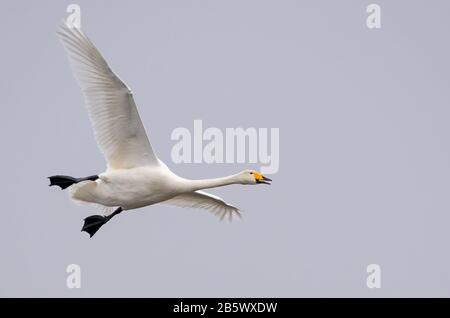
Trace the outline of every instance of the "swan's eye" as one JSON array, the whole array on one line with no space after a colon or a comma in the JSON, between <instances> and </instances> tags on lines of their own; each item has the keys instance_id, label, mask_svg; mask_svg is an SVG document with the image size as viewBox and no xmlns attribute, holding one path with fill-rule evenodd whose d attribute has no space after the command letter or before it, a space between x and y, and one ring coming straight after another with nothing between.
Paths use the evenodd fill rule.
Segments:
<instances>
[{"instance_id":1,"label":"swan's eye","mask_svg":"<svg viewBox=\"0 0 450 318\"><path fill-rule=\"evenodd\" d=\"M250 175L254 174L252 173L254 172L249 172Z\"/></svg>"}]
</instances>

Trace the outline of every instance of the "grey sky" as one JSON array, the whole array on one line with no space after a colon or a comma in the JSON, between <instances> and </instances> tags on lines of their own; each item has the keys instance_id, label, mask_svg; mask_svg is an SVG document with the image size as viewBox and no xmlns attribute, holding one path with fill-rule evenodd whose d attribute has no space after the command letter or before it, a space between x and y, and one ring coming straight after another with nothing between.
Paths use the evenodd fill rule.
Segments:
<instances>
[{"instance_id":1,"label":"grey sky","mask_svg":"<svg viewBox=\"0 0 450 318\"><path fill-rule=\"evenodd\" d=\"M235 186L210 191L245 210L243 222L220 222L208 212L159 206L147 207L116 218L91 239L80 231L83 218L97 211L73 205L66 193L47 186L46 176L57 174L83 176L102 172L106 164L96 146L80 91L71 72L65 52L54 33L70 1L0 1L1 74L0 89L3 114L0 119L2 181L0 186L2 225L0 233L0 296L50 296L67 297L98 296L203 297L298 296L450 296L450 261L448 245L450 238L450 124L450 51L448 1L353 1L179 1L75 1L82 7L82 28L104 55L115 72L133 89L139 110L157 155L177 174L193 178L220 176L260 165L240 164L172 164L170 134L176 126L192 129L194 119L201 119L206 127L280 127L280 167L272 186L239 187ZM365 7L372 2L382 5L382 29L367 30ZM367 264L381 264L382 289L370 290L365 285ZM82 289L67 289L65 267L72 263L81 265Z\"/></svg>"}]
</instances>

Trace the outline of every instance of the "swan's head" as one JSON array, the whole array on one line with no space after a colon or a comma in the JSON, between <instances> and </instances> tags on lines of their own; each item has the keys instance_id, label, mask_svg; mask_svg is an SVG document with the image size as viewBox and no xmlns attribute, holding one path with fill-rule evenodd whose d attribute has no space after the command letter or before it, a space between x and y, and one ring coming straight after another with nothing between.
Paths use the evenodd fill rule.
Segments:
<instances>
[{"instance_id":1,"label":"swan's head","mask_svg":"<svg viewBox=\"0 0 450 318\"><path fill-rule=\"evenodd\" d=\"M259 172L252 170L245 170L238 174L238 178L239 178L241 184L266 184L270 185L272 180L264 176Z\"/></svg>"}]
</instances>

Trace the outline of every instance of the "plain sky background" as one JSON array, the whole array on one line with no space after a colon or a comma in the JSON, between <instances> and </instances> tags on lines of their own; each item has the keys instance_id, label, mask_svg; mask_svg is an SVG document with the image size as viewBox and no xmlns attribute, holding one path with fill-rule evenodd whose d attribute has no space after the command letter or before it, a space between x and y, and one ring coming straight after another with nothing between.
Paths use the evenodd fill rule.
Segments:
<instances>
[{"instance_id":1,"label":"plain sky background","mask_svg":"<svg viewBox=\"0 0 450 318\"><path fill-rule=\"evenodd\" d=\"M370 31L366 26L366 7L372 1L260 1L180 1L77 1L82 10L82 28L108 60L113 70L133 89L139 110L157 155L177 174L193 178L220 176L259 166L247 164L172 164L170 157L172 130L177 127L192 128L194 119L202 119L205 127L280 127L280 167L272 186L233 186L211 191L244 210L244 221L220 222L208 212L159 206L148 207L117 217L92 239L80 232L83 217L96 213L92 208L75 206L64 191L48 187L47 176L57 174L83 176L103 172L105 161L96 146L80 92L55 31L70 1L0 1L1 74L0 159L1 167L0 296L52 296L65 297L116 296L159 297L358 296L362 297L399 296L450 296L450 124L450 36L450 1L375 1L382 6L382 29ZM382 289L366 288L366 265L373 263L381 265ZM81 289L66 288L66 267L73 263L81 265Z\"/></svg>"}]
</instances>

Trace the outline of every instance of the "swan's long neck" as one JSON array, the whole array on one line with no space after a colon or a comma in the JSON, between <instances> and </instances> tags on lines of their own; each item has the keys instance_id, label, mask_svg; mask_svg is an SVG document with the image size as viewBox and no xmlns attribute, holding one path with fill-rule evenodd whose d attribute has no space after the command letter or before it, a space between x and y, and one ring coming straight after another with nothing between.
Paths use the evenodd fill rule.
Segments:
<instances>
[{"instance_id":1,"label":"swan's long neck","mask_svg":"<svg viewBox=\"0 0 450 318\"><path fill-rule=\"evenodd\" d=\"M234 184L240 183L237 177L237 175L232 175L230 176L210 179L192 180L188 180L189 187L194 191L211 188L219 187Z\"/></svg>"}]
</instances>

